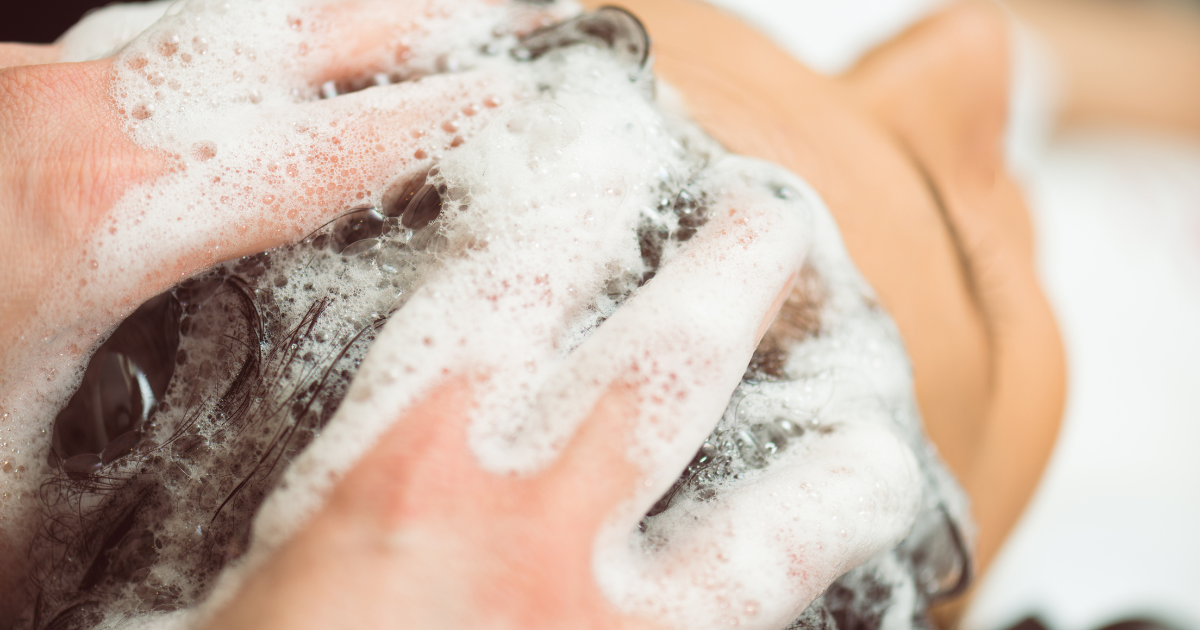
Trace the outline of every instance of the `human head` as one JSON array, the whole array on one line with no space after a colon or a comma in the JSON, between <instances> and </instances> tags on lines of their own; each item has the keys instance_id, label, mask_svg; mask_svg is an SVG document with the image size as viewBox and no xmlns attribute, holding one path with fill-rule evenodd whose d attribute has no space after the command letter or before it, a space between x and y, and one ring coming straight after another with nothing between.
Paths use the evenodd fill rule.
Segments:
<instances>
[{"instance_id":1,"label":"human head","mask_svg":"<svg viewBox=\"0 0 1200 630\"><path fill-rule=\"evenodd\" d=\"M964 91L936 92L952 68L929 67L940 55L913 60L945 44L946 33L960 32L964 26L996 27L986 10L965 9L947 18L955 26L914 31L867 61L842 84L827 82L795 65L782 69L782 75L798 79L793 89L805 97L801 109L810 122L806 125L760 99L737 100L754 91L738 89L732 93L737 112L768 110L750 122L760 124L775 119L797 142L763 142L761 129L736 127L746 122L744 115L722 118L721 107L729 101L728 76L705 76L710 68L723 68L721 59L707 58L700 64L673 56L666 33L657 34L660 68L681 88L690 107L729 147L776 158L806 177L829 202L860 265L898 321L914 359L923 410L937 436L939 420L945 431L989 425L996 407L1007 413L1011 397L1028 391L1009 382L1014 370L1022 374L1024 363L1004 363L1022 355L1019 340L1046 340L1045 319L1023 317L1038 306L1028 242L1003 177L995 178L1000 158L998 141L1004 90L966 90L971 95L985 94L985 104L955 101ZM995 203L999 196L999 216L1016 224L1003 226L1012 240L998 246L1002 262L987 264L1028 273L1000 280L1001 290L969 275L959 259L970 258L955 245L937 214L944 211L960 240L983 240L953 221L957 204ZM743 52L759 48L754 65L724 65L733 77L772 55L759 45L745 44ZM722 23L720 40L735 41L740 27ZM986 83L1004 78L1003 67L979 74ZM654 34L653 5L635 9L649 20ZM930 108L909 98L937 94ZM937 186L933 194L921 185L922 175ZM980 56L994 62L1000 47ZM988 319L997 310L1006 314L998 323ZM959 417L978 418L978 423L959 423ZM992 225L981 230L993 241ZM917 168L906 158L922 160ZM946 449L953 467L953 449ZM939 210L937 194L946 207ZM947 111L963 116L957 121Z\"/></svg>"}]
</instances>

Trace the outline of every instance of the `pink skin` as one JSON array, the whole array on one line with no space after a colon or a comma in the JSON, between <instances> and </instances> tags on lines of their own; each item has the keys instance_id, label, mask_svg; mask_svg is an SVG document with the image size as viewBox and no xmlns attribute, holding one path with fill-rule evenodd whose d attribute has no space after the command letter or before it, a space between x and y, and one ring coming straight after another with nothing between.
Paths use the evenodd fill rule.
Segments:
<instances>
[{"instance_id":1,"label":"pink skin","mask_svg":"<svg viewBox=\"0 0 1200 630\"><path fill-rule=\"evenodd\" d=\"M478 106L490 96L505 99L517 88L498 78L469 73L432 77L334 101L295 104L292 108L270 110L272 118L301 120L311 131L294 146L260 148L261 177L223 198L220 203L247 209L216 235L173 242L118 287L108 285L98 302L72 305L90 276L109 280L115 275L103 255L105 230L138 237L130 218L112 215L115 204L135 186L155 184L170 177L187 181L189 160L156 147L136 145L127 132L138 112L125 112L110 94L118 61L135 72L147 62L136 55L75 64L15 65L51 58L51 51L9 45L0 69L0 93L5 94L0 140L4 178L0 205L5 211L2 226L24 237L0 254L4 269L21 270L5 281L8 298L0 308L0 335L20 341L0 353L0 377L10 380L31 366L21 364L33 342L69 329L92 331L64 351L74 354L86 352L93 340L145 299L214 263L270 248L298 238L391 183L391 179L421 167L422 134L441 127L448 114L470 107L486 117L491 108ZM407 13L392 6L391 20L380 20L381 9L392 5L377 0L326 4L278 28L302 31L314 49L336 49L336 54L308 53L321 62L305 66L296 86L307 90L328 80L357 80L396 64L423 35L412 24L418 12L452 24L455 14L487 2L412 3ZM257 62L269 72L272 63L295 75L291 54L265 55ZM161 223L180 210L160 206L144 223ZM530 10L513 28L528 30L543 18ZM284 196L296 177L308 178L299 187L303 194ZM342 141L351 139L371 150L347 151ZM229 117L252 122L243 110L230 109ZM348 49L340 44L350 39L357 44Z\"/></svg>"},{"instance_id":2,"label":"pink skin","mask_svg":"<svg viewBox=\"0 0 1200 630\"><path fill-rule=\"evenodd\" d=\"M105 255L104 239L120 230L136 239L143 224L161 224L181 211L166 204L152 207L146 221L118 213L126 194L165 182L188 183L204 170L188 167L198 159L135 143L130 133L131 112L125 112L113 94L118 63L137 64L136 58L116 57L78 63L56 63L59 47L0 44L0 231L10 236L1 248L0 353L0 430L4 430L4 462L13 451L41 438L20 411L35 407L115 325L138 305L172 285L216 263L263 250L297 239L430 162L422 148L443 148L423 138L423 131L440 128L448 114L470 109L476 125L482 125L495 110L486 104L513 99L520 88L503 78L470 72L430 76L420 81L380 87L326 101L289 103L271 115L306 121L314 131L300 141L312 150L298 158L286 147L260 147L263 176L220 201L246 209L209 233L162 240L124 260ZM286 55L256 60L268 73L273 63L296 74L297 87L308 91L328 80L359 80L383 69L402 69L408 45L419 45L428 34L413 25L422 14L433 24L453 25L456 15L500 4L489 0L396 3L385 0L332 1L299 16L301 33L318 49L338 50L338 54L310 54L326 62L302 66ZM23 509L0 528L0 618L21 598L25 539L33 510ZM544 9L516 8L507 27L517 32L530 30L551 18ZM370 151L345 152L343 140L370 141ZM17 495L29 491L6 476L0 491ZM300 189L304 194L285 197L272 182ZM245 108L228 113L231 124L247 112ZM341 46L352 33L355 47ZM284 166L274 173L267 164ZM295 31L291 23L276 26Z\"/></svg>"},{"instance_id":3,"label":"pink skin","mask_svg":"<svg viewBox=\"0 0 1200 630\"><path fill-rule=\"evenodd\" d=\"M629 0L655 37L658 70L684 93L694 114L733 150L778 161L808 179L832 206L853 257L896 320L914 362L918 399L934 440L972 496L980 526L979 567L986 567L1026 502L1050 451L1063 400L1064 368L1058 336L1033 274L1031 233L1010 181L1001 171L998 137L1007 98L1007 18L990 2L958 2L881 47L841 80L817 77L756 32L701 4L674 0ZM287 598L333 604L291 623L296 626L396 625L395 594L426 596L425 616L405 619L444 627L479 619L482 608L454 606L465 593L498 614L472 627L650 627L614 611L589 580L586 547L600 513L631 492L639 470L599 477L588 472L620 461L621 433L598 428L636 415L637 399L619 386L603 399L557 464L528 479L497 478L475 469L462 442L463 422L471 402L469 381L451 378L413 407L339 485L329 505L267 565L220 621L258 627L288 620ZM55 300L72 294L61 278L80 262L75 256L128 188L169 174L174 157L132 144L106 91L113 61L53 66L55 49L0 43L0 233L10 238L1 249L0 380L9 379L34 347L29 321L46 322ZM1198 23L1193 17L1146 10L1162 3L1097 3L1084 0L1010 0L1009 4L1044 33L1063 57L1071 88L1064 105L1072 120L1116 120L1196 132L1196 94ZM82 326L92 340L142 299L212 261L262 249L290 237L264 213L218 257L200 247L184 250L89 311L43 325L49 330ZM371 42L385 29L363 2L338 4L343 26L317 35L347 54L308 75L312 84L375 69L387 60ZM941 186L947 213L967 242L985 243L986 309L972 307L934 207L908 160L897 158L899 141ZM24 547L5 536L15 528L0 522L0 599L17 591ZM357 191L327 191L294 207L314 221L343 209ZM400 144L359 162L361 184L407 154ZM378 120L381 136L442 121ZM406 508L449 490L457 497L414 513ZM413 523L413 536L392 537L397 519ZM578 483L590 487L597 504L579 505ZM381 608L361 608L353 593L368 593ZM0 601L0 619L8 618L12 603ZM13 421L0 414L0 430L11 431ZM425 457L410 460L414 439ZM86 342L68 349L73 357L87 350Z\"/></svg>"},{"instance_id":4,"label":"pink skin","mask_svg":"<svg viewBox=\"0 0 1200 630\"><path fill-rule=\"evenodd\" d=\"M697 3L646 0L633 6L656 36L659 69L689 97L689 104L715 135L737 151L768 157L803 175L829 202L846 235L849 250L897 321L916 365L918 399L940 447L969 466L959 472L979 502L987 559L1015 519L1044 461L1061 406L1062 370L1055 331L1034 279L1023 212L1005 177L996 177L996 136L1005 94L1004 31L994 9L965 2L899 37L838 84L812 74L748 29ZM463 428L473 399L470 383L453 374L408 408L392 410L397 423L333 491L329 503L246 583L213 626L348 625L345 610L357 611L362 625L394 625L396 618L438 626L649 627L648 621L621 614L603 597L591 572L592 543L603 516L645 491L646 472L635 467L599 477L594 471L622 463L628 426L644 407L619 377L552 466L522 480L480 472L463 443ZM394 139L375 154L359 154L341 190L316 176L303 200L262 201L270 188L241 190L234 201L251 208L232 222L229 239L160 244L162 255L119 275L122 282L91 303L69 308L89 261L79 253L103 236L118 200L137 185L192 173L179 170L180 157L136 145L125 135L122 114L108 95L113 60L86 63L11 67L0 71L0 224L0 234L21 235L0 252L6 300L0 304L0 339L17 340L0 349L0 380L42 379L47 364L36 340L58 330L80 332L56 359L60 367L85 354L99 336L140 301L213 262L283 243L354 204L358 194L373 190L416 153L409 131L439 127L442 116L417 119L402 107L414 85L386 87L394 115L373 114L358 95L292 107L316 123L321 149L336 152L337 140L367 133ZM903 139L944 188L948 211L967 238L985 236L1016 263L986 267L1015 270L981 314L972 303L934 203L911 163L894 144ZM306 84L376 71L403 50L364 45L306 73ZM771 297L748 305L740 353L728 355L728 365L743 365L787 278L768 274L746 279ZM344 19L346 28L326 27L312 35L340 51L348 33L382 33L366 0L325 21L301 19L301 30ZM451 76L418 87L422 98L454 100L464 92ZM23 559L24 547L5 523L0 559ZM9 47L10 65L50 59L53 52ZM23 568L14 560L0 574L0 593L14 593ZM996 359L987 353L985 317L999 312ZM939 440L945 427L1001 439ZM693 395L733 386L722 380L693 385ZM1014 451L1029 461L1018 477L1011 474ZM808 149L778 153L780 129L794 133L781 146ZM762 109L773 89L788 106ZM1010 439L1024 433L1013 421L1025 422L1036 441ZM964 77L980 89L947 90ZM578 502L580 486L590 487L589 503ZM738 88L724 92L714 76ZM290 204L282 213L263 205ZM648 487L670 483L655 476ZM886 230L888 225L929 229ZM697 37L707 27L717 36Z\"/></svg>"},{"instance_id":5,"label":"pink skin","mask_svg":"<svg viewBox=\"0 0 1200 630\"><path fill-rule=\"evenodd\" d=\"M760 336L789 291L806 247L791 235L802 233L799 212L731 210L715 219L632 300L565 361L564 373L582 360L598 375L599 395L561 452L548 465L530 474L497 474L483 469L467 442L471 416L481 403L478 392L494 381L502 388L521 372L518 365L451 367L428 386L406 382L395 387L428 391L400 410L371 402L344 405L338 415L393 414L396 420L375 445L336 482L323 507L286 542L261 563L207 622L209 628L318 628L350 623L358 627L535 628L669 628L670 621L644 609L634 612L616 607L596 578L596 557L624 554L639 519L684 466L709 428L699 417L716 421ZM656 579L675 582L716 606L706 587L693 584L695 566L722 552L723 542L700 542L703 553L687 559L665 554ZM398 317L376 343L404 357L423 342L422 324ZM663 404L658 364L673 364L686 357L704 365L674 381L679 391ZM666 434L667 448L655 462L633 461L629 455L648 426ZM678 318L731 303L733 295L742 298L721 323L680 331L674 324ZM355 387L389 361L386 352L368 356ZM731 282L722 267L743 268L755 260L751 280ZM805 585L815 594L834 576L820 575ZM512 317L475 307L472 318ZM700 523L692 528L698 540L712 534ZM572 383L550 383L546 396L567 395L553 390ZM530 343L551 343L535 334ZM718 624L718 616L707 610L710 623Z\"/></svg>"}]
</instances>

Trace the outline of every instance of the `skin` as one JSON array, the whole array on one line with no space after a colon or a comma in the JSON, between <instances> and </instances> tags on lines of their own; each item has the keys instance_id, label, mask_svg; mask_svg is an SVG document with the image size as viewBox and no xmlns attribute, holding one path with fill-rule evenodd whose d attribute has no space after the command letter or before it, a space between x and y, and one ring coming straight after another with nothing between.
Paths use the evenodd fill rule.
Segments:
<instances>
[{"instance_id":1,"label":"skin","mask_svg":"<svg viewBox=\"0 0 1200 630\"><path fill-rule=\"evenodd\" d=\"M337 186L318 180L306 182L320 192L303 200L280 201L291 207L272 208L265 204L224 233L231 236L214 245L202 238L179 248L171 257L115 274L127 282L107 288L88 301L78 300L73 278L88 264L82 251L101 234L119 199L133 187L169 176L178 165L176 157L134 143L124 131L126 118L110 96L114 58L81 63L52 63L58 56L57 47L4 44L0 46L0 227L12 237L0 254L0 268L6 271L0 303L0 338L7 341L0 355L0 382L10 385L0 392L0 408L7 412L9 392L43 377L45 367L29 360L42 353L40 341L62 330L81 331L83 341L60 350L59 363L81 357L139 304L215 262L261 251L298 238L361 202L363 188L389 186L389 173L414 154L413 130L434 128L442 122L445 110L458 111L472 80L464 75L430 77L428 81L390 86L375 93L393 101L386 107L367 106L351 95L332 101L299 104L289 113L303 115L333 130L329 145L338 143L338 133L351 138L378 138L375 153L353 165L358 175L340 179ZM310 84L369 75L393 59L398 52L387 37L411 28L412 16L392 11L393 22L379 19L379 1L328 5L309 21L327 27L310 38L314 45L336 49L339 53L308 70ZM0 619L20 607L27 542L12 535L21 525L2 524L0 534ZM428 98L447 108L432 108L423 116L404 106ZM530 10L527 22L511 25L520 32L540 25L542 16ZM356 48L341 47L348 32L363 33ZM241 193L253 200L263 199L264 191L246 190ZM497 86L499 98L507 98L503 86ZM16 421L3 414L0 423ZM483 107L479 118L494 111Z\"/></svg>"},{"instance_id":2,"label":"skin","mask_svg":"<svg viewBox=\"0 0 1200 630\"><path fill-rule=\"evenodd\" d=\"M211 628L335 627L345 623L348 610L356 627L386 627L399 621L409 627L435 628L468 627L505 628L551 627L652 628L654 624L620 614L593 584L590 559L592 537L609 511L640 481L639 471L627 464L600 480L593 473L598 467L624 461L621 436L604 423L630 414L633 398L618 389L599 404L557 464L529 478L503 478L479 470L464 444L470 387L465 379L451 379L408 413L340 483L327 508L250 580L241 595L207 624ZM325 601L329 604L311 608L294 605L302 600ZM582 501L577 488L587 479L590 496ZM421 457L405 455L418 443Z\"/></svg>"},{"instance_id":3,"label":"skin","mask_svg":"<svg viewBox=\"0 0 1200 630\"><path fill-rule=\"evenodd\" d=\"M850 254L897 323L912 359L917 397L930 436L971 497L978 526L977 569L984 571L1030 498L1055 440L1065 392L1065 364L1057 327L1035 276L1032 233L1026 208L1004 165L1002 138L1008 91L1008 29L1004 15L991 3L959 3L931 17L868 55L844 77L830 80L807 69L756 32L713 10L662 0L633 7L655 35L658 72L684 93L692 113L732 150L774 160L805 177L822 194L838 222ZM958 607L943 614L946 622L958 614Z\"/></svg>"},{"instance_id":4,"label":"skin","mask_svg":"<svg viewBox=\"0 0 1200 630\"><path fill-rule=\"evenodd\" d=\"M931 437L972 498L978 527L976 570L985 571L1033 491L1053 445L1065 395L1065 363L1057 328L1035 276L1032 232L1026 209L1004 164L1002 136L1006 115L1009 48L1007 16L991 2L956 2L871 53L841 78L824 77L804 67L760 34L713 8L680 0L628 2L653 36L657 72L680 92L692 115L732 150L778 162L807 179L823 196L837 220L851 256L894 318L912 358L917 397ZM627 419L636 416L637 396L618 386L602 399L558 462L531 478L502 480L477 469L462 440L471 394L469 380L451 378L403 417L336 487L326 507L256 573L238 598L220 612L212 627L320 627L345 623L344 610L356 610L362 626L402 618L425 627L653 627L652 621L624 616L602 597L590 573L591 543L601 519L642 481L635 467L599 480L594 471L620 461ZM0 51L0 109L0 233L23 236L0 252L6 273L0 330L6 337L42 299L43 275L95 225L77 218L101 217L128 186L163 173L163 159L125 139L105 97L106 63L24 66L54 58L53 49L6 44ZM1121 91L1105 85L1069 92L1066 109L1081 118L1113 111L1104 95ZM571 489L591 486L599 501L581 506ZM1061 15L1044 19L1047 33L1071 32ZM134 305L162 288L154 286L122 298ZM941 610L941 622L952 624L963 603ZM258 251L278 241L248 241L240 251ZM180 261L184 273L201 269L208 260ZM516 548L539 548L533 556L513 553ZM414 534L396 543L397 528Z\"/></svg>"}]
</instances>

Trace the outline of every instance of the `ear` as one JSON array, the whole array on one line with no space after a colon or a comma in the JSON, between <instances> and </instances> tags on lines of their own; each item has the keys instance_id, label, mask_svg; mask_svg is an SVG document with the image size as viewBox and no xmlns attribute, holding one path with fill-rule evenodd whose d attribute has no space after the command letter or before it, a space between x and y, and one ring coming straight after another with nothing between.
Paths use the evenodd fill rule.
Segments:
<instances>
[{"instance_id":1,"label":"ear","mask_svg":"<svg viewBox=\"0 0 1200 630\"><path fill-rule=\"evenodd\" d=\"M1009 38L1010 30L1009 16L995 3L983 1L954 2L868 54L841 79L851 93L919 159L931 169L959 182L976 182L989 186L1004 168L1003 137L1007 120L1010 70Z\"/></svg>"}]
</instances>

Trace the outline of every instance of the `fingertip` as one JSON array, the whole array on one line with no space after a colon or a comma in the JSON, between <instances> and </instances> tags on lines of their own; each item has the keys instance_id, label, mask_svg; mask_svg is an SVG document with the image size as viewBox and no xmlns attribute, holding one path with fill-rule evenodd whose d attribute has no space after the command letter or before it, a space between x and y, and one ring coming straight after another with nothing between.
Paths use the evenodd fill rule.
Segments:
<instances>
[{"instance_id":1,"label":"fingertip","mask_svg":"<svg viewBox=\"0 0 1200 630\"><path fill-rule=\"evenodd\" d=\"M363 87L377 83L373 78L381 73L393 82L446 73L457 73L476 64L479 58L496 54L512 44L512 38L566 18L572 9L564 3L499 2L488 0L459 0L400 10L390 1L365 0L360 2L325 4L303 15L289 16L288 27L305 35L306 50L323 52L319 62L309 65L308 76L316 87L332 81L341 91L353 86Z\"/></svg>"},{"instance_id":2,"label":"fingertip","mask_svg":"<svg viewBox=\"0 0 1200 630\"><path fill-rule=\"evenodd\" d=\"M581 519L592 524L586 531L591 532L611 515L614 507L632 498L644 473L630 458L631 438L638 412L636 388L624 382L615 382L608 387L573 436L555 464L542 474L547 486L548 495L568 509L575 511Z\"/></svg>"}]
</instances>

